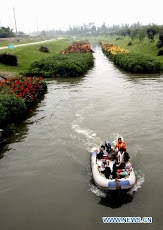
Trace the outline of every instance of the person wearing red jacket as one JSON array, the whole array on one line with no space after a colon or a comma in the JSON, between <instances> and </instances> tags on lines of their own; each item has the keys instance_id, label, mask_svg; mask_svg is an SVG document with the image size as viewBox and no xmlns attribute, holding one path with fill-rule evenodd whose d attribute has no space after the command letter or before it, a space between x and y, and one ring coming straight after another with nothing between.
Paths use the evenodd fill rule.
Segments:
<instances>
[{"instance_id":1,"label":"person wearing red jacket","mask_svg":"<svg viewBox=\"0 0 163 230\"><path fill-rule=\"evenodd\" d=\"M126 145L124 141L123 143L121 138L118 138L118 141L114 148L114 152L117 148L119 152L119 149L124 148L124 149L126 153Z\"/></svg>"}]
</instances>

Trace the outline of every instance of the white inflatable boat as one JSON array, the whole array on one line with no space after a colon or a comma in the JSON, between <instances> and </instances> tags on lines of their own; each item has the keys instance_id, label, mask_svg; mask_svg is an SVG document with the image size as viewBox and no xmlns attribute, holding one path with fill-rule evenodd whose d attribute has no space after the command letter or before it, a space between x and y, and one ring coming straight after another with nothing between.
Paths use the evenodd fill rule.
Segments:
<instances>
[{"instance_id":1,"label":"white inflatable boat","mask_svg":"<svg viewBox=\"0 0 163 230\"><path fill-rule=\"evenodd\" d=\"M113 190L117 190L117 181L120 188L120 189L127 190L131 188L135 185L136 181L136 177L133 169L130 174L127 176L121 179L107 179L104 175L99 173L98 166L98 160L96 160L96 152L92 152L91 155L91 164L93 179L97 187L103 190L108 191ZM113 161L110 160L109 165L109 166L112 172L114 161Z\"/></svg>"}]
</instances>

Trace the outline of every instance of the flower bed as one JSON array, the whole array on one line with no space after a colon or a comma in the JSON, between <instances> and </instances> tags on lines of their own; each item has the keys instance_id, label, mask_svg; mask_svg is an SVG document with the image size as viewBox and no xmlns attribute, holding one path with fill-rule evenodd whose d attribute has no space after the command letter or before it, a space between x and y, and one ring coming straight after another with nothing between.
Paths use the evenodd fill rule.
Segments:
<instances>
[{"instance_id":1,"label":"flower bed","mask_svg":"<svg viewBox=\"0 0 163 230\"><path fill-rule=\"evenodd\" d=\"M73 42L72 46L70 46L59 53L65 54L74 53L88 53L86 52L92 53L92 51L89 43L85 41L81 41L77 42Z\"/></svg>"},{"instance_id":2,"label":"flower bed","mask_svg":"<svg viewBox=\"0 0 163 230\"><path fill-rule=\"evenodd\" d=\"M45 92L47 87L45 82L42 81L42 78L22 77L11 77L13 78L9 78L4 81L0 81L0 129L4 130L3 135L4 137L9 134L11 130L11 126L13 130L13 126L18 123L25 117L27 113L31 108ZM0 136L2 140L2 135L0 135Z\"/></svg>"},{"instance_id":3,"label":"flower bed","mask_svg":"<svg viewBox=\"0 0 163 230\"><path fill-rule=\"evenodd\" d=\"M106 56L112 59L116 65L128 72L135 73L150 73L148 74L154 73L158 73L163 70L162 69L161 63L156 60L156 59L140 54L136 53L132 53L125 49L117 46L115 46L111 43L107 42L101 42L102 49Z\"/></svg>"},{"instance_id":4,"label":"flower bed","mask_svg":"<svg viewBox=\"0 0 163 230\"><path fill-rule=\"evenodd\" d=\"M20 98L24 100L24 101L28 108L29 107L36 103L37 101L41 96L44 92L46 89L46 83L42 81L42 77L38 78L28 77L16 77L12 78L9 78L4 81L0 81L0 92L10 94L10 95L15 94Z\"/></svg>"},{"instance_id":5,"label":"flower bed","mask_svg":"<svg viewBox=\"0 0 163 230\"><path fill-rule=\"evenodd\" d=\"M118 46L115 46L114 44L107 42L101 42L101 44L103 52L107 54L108 55L115 55L121 53L129 53L129 51L125 49Z\"/></svg>"}]
</instances>

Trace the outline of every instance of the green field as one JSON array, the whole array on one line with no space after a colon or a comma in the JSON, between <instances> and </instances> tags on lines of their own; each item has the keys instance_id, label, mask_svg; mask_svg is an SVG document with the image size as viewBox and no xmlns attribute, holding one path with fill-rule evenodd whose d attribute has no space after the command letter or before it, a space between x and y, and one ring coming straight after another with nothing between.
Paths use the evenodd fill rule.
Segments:
<instances>
[{"instance_id":1,"label":"green field","mask_svg":"<svg viewBox=\"0 0 163 230\"><path fill-rule=\"evenodd\" d=\"M19 73L26 71L30 64L37 60L39 60L43 58L52 56L57 53L64 49L71 44L65 39L63 40L58 40L35 45L27 46L23 47L19 47L15 48L12 50L4 49L6 50L0 50L0 53L4 53L4 52L12 54L17 56L18 60L18 65L16 66L8 66L0 63L0 71L8 72L12 72ZM49 51L49 53L43 53L39 51L40 45L48 47Z\"/></svg>"}]
</instances>

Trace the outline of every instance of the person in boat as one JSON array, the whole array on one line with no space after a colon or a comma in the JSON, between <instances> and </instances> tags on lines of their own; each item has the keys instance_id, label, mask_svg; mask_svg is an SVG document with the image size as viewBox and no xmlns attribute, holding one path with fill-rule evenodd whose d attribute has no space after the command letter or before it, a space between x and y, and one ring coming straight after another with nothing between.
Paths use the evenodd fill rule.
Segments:
<instances>
[{"instance_id":1,"label":"person in boat","mask_svg":"<svg viewBox=\"0 0 163 230\"><path fill-rule=\"evenodd\" d=\"M118 138L118 141L115 146L113 150L114 151L117 149L119 152L120 148L124 148L126 152L126 146L125 142L122 141L122 138Z\"/></svg>"},{"instance_id":2,"label":"person in boat","mask_svg":"<svg viewBox=\"0 0 163 230\"><path fill-rule=\"evenodd\" d=\"M100 148L98 153L97 154L97 159L108 159L108 155L106 151L105 152L105 147L103 144Z\"/></svg>"},{"instance_id":3,"label":"person in boat","mask_svg":"<svg viewBox=\"0 0 163 230\"><path fill-rule=\"evenodd\" d=\"M118 163L117 167L122 168L124 168L125 165L124 160L125 149L124 148L120 148L117 156Z\"/></svg>"},{"instance_id":4,"label":"person in boat","mask_svg":"<svg viewBox=\"0 0 163 230\"><path fill-rule=\"evenodd\" d=\"M106 178L109 179L109 178L111 174L111 170L109 164L109 160L106 160L106 163L104 172L103 172Z\"/></svg>"},{"instance_id":5,"label":"person in boat","mask_svg":"<svg viewBox=\"0 0 163 230\"><path fill-rule=\"evenodd\" d=\"M122 175L123 178L124 177L130 174L132 170L132 166L129 160L129 156L127 157L126 155L125 162L125 168L120 170L117 170L117 178L120 179Z\"/></svg>"},{"instance_id":6,"label":"person in boat","mask_svg":"<svg viewBox=\"0 0 163 230\"><path fill-rule=\"evenodd\" d=\"M125 167L124 159L125 151L124 153L125 149L124 148L120 148L117 157L116 155L116 160L113 166L113 171L112 175L113 173L113 178L116 178L117 176L117 170L121 169Z\"/></svg>"},{"instance_id":7,"label":"person in boat","mask_svg":"<svg viewBox=\"0 0 163 230\"><path fill-rule=\"evenodd\" d=\"M112 147L111 148L111 144L109 140L107 140L106 139L105 144L106 151L108 155L108 159L110 160L114 160L115 158L115 154Z\"/></svg>"},{"instance_id":8,"label":"person in boat","mask_svg":"<svg viewBox=\"0 0 163 230\"><path fill-rule=\"evenodd\" d=\"M98 172L99 170L100 175L103 175L105 170L105 167L103 162L102 159L99 159L97 163L98 167Z\"/></svg>"}]
</instances>

